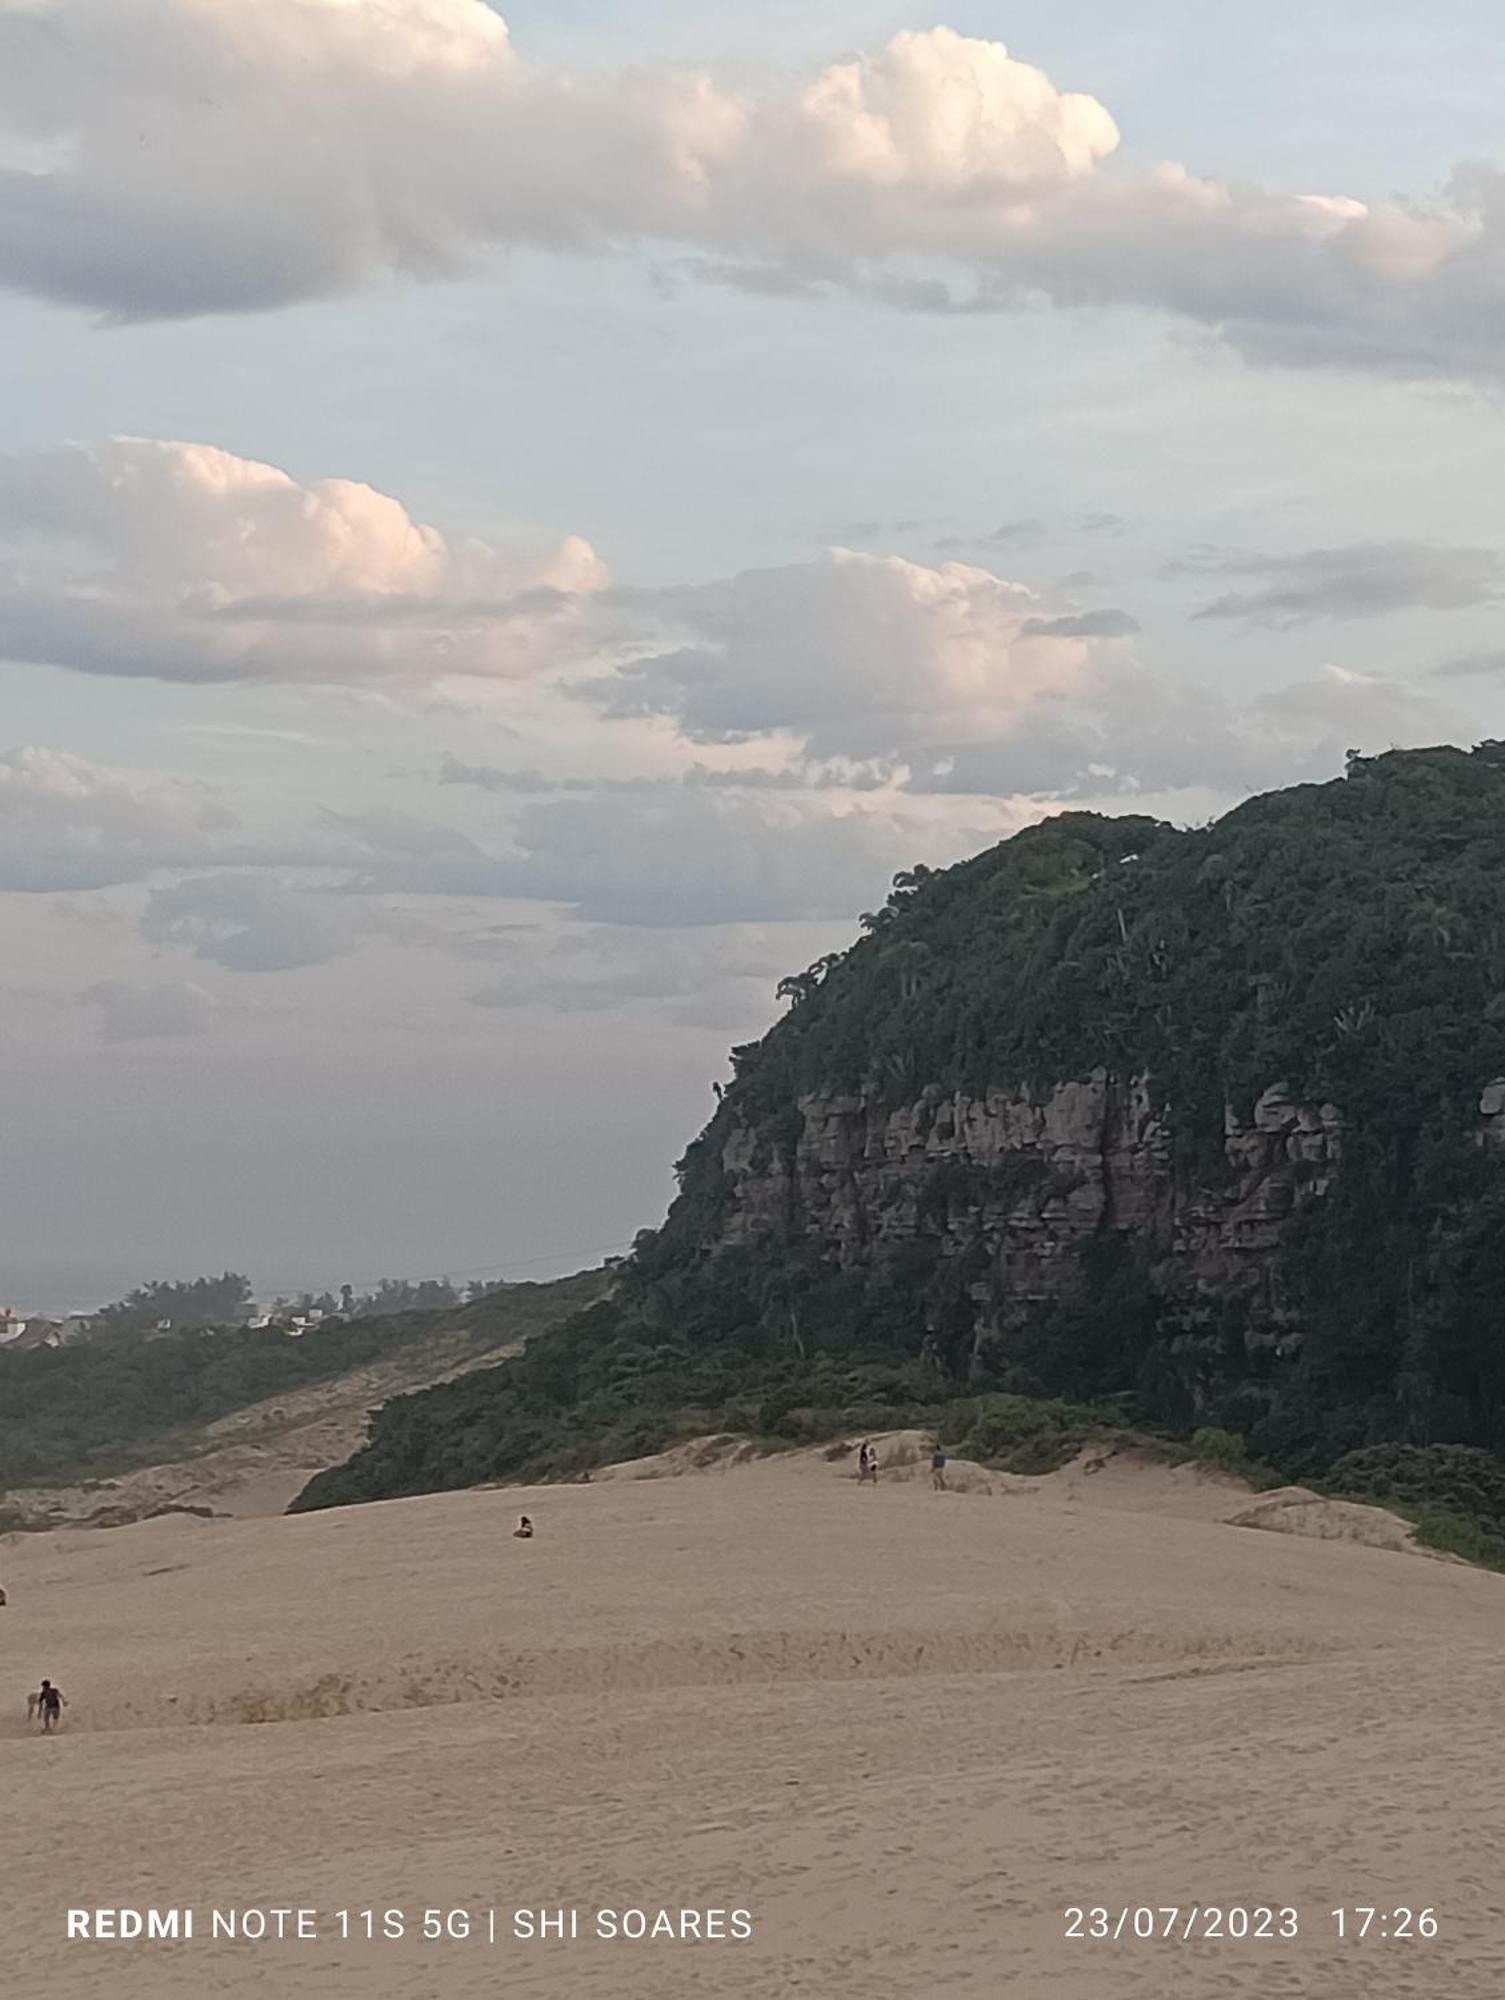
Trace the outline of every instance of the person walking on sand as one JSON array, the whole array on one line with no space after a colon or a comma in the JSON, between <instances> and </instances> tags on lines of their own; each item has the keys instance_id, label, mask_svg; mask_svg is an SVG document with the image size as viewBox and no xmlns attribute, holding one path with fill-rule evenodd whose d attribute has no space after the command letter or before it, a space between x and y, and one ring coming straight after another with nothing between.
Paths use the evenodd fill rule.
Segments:
<instances>
[{"instance_id":1,"label":"person walking on sand","mask_svg":"<svg viewBox=\"0 0 1505 2000\"><path fill-rule=\"evenodd\" d=\"M28 1701L28 1718L34 1712L39 1716L43 1734L51 1734L59 1726L62 1707L67 1705L59 1690L45 1677L37 1694Z\"/></svg>"},{"instance_id":2,"label":"person walking on sand","mask_svg":"<svg viewBox=\"0 0 1505 2000\"><path fill-rule=\"evenodd\" d=\"M931 1478L933 1491L946 1491L946 1480L945 1475L946 1457L938 1442L931 1454Z\"/></svg>"}]
</instances>

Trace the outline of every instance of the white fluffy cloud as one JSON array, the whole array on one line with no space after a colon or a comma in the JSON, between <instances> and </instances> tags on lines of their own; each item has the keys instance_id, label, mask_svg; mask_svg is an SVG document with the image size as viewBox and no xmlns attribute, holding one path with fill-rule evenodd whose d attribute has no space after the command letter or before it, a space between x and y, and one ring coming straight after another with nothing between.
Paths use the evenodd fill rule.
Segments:
<instances>
[{"instance_id":1,"label":"white fluffy cloud","mask_svg":"<svg viewBox=\"0 0 1505 2000\"><path fill-rule=\"evenodd\" d=\"M1125 630L1122 613L1087 631L1080 619L1051 619L1033 591L957 561L930 568L904 559L834 550L815 562L748 572L708 585L656 594L653 608L682 635L683 643L641 657L587 690L613 714L668 714L695 741L717 741L779 732L798 737L812 757L901 757L936 737L999 730L1041 694L1065 692L1084 678L1093 660Z\"/></svg>"},{"instance_id":2,"label":"white fluffy cloud","mask_svg":"<svg viewBox=\"0 0 1505 2000\"><path fill-rule=\"evenodd\" d=\"M1468 737L1469 720L1402 684L1334 667L1319 679L1248 699L1165 674L1138 658L1131 644L1137 623L1122 610L1054 610L1027 588L958 562L929 568L902 559L836 552L817 562L757 572L653 598L663 618L678 624L681 643L638 659L580 688L610 715L666 715L695 743L760 736L794 745L801 760L843 760L900 778L911 792L1084 796L1208 787L1230 793L1336 772L1345 751ZM1301 587L1328 591L1334 616L1353 589L1378 593L1393 582L1384 564L1298 564ZM1459 564L1415 565L1394 588L1453 587Z\"/></svg>"},{"instance_id":3,"label":"white fluffy cloud","mask_svg":"<svg viewBox=\"0 0 1505 2000\"><path fill-rule=\"evenodd\" d=\"M371 487L339 478L300 484L282 471L203 444L119 438L0 458L0 656L99 672L195 681L433 679L448 674L512 677L534 672L564 639L584 597L604 583L604 572L587 543L572 538L539 561L509 557L487 543L450 540Z\"/></svg>"},{"instance_id":4,"label":"white fluffy cloud","mask_svg":"<svg viewBox=\"0 0 1505 2000\"><path fill-rule=\"evenodd\" d=\"M533 244L587 252L634 241L680 246L716 276L778 290L831 279L917 306L956 303L937 261L964 268L966 303L1006 306L1026 297L1145 305L1192 318L1261 358L1469 375L1499 372L1505 280L1505 176L1462 168L1438 200L1370 202L1208 180L1172 164L1141 172L1111 164L1119 136L1109 111L990 42L942 28L897 34L886 46L779 89L748 91L700 69L638 66L615 75L570 74L529 63L482 0L0 0L0 283L129 316L251 309L348 290L392 273L433 276L463 267L488 246Z\"/></svg>"}]
</instances>

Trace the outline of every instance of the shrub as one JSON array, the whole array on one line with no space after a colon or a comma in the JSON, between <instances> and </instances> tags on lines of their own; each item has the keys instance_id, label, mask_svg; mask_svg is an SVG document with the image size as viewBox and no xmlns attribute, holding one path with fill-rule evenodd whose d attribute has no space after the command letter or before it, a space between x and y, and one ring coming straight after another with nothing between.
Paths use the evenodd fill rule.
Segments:
<instances>
[{"instance_id":1,"label":"shrub","mask_svg":"<svg viewBox=\"0 0 1505 2000\"><path fill-rule=\"evenodd\" d=\"M1230 1471L1242 1471L1247 1464L1247 1451L1244 1439L1239 1435L1214 1427L1202 1427L1193 1432L1190 1447L1193 1458L1199 1463Z\"/></svg>"}]
</instances>

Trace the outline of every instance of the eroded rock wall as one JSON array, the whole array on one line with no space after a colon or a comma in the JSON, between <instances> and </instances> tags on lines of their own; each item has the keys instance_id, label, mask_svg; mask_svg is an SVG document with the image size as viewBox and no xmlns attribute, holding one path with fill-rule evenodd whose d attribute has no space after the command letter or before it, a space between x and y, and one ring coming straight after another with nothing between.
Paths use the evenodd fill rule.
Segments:
<instances>
[{"instance_id":1,"label":"eroded rock wall","mask_svg":"<svg viewBox=\"0 0 1505 2000\"><path fill-rule=\"evenodd\" d=\"M1281 1227L1297 1205L1325 1194L1340 1163L1343 1124L1336 1106L1296 1101L1280 1082L1264 1090L1247 1119L1226 1111L1221 1160L1195 1174L1175 1159L1167 1107L1156 1103L1147 1077L1118 1080L1101 1071L1043 1088L995 1088L978 1097L926 1089L911 1103L894 1109L859 1096L810 1096L800 1100L801 1131L792 1151L743 1126L732 1127L719 1156L731 1193L726 1243L813 1238L842 1265L878 1258L921 1236L938 1240L942 1257L968 1256L979 1334L999 1334L1078 1284L1085 1245L1105 1232L1122 1232L1148 1243L1159 1293L1184 1297L1193 1314L1197 1297L1241 1293L1274 1332L1282 1317L1274 1266Z\"/></svg>"}]
</instances>

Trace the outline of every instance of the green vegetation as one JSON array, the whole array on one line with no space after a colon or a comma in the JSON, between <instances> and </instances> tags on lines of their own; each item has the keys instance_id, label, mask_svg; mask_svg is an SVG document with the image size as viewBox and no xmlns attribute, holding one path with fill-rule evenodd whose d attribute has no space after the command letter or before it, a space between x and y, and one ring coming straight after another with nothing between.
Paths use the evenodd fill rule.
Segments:
<instances>
[{"instance_id":1,"label":"green vegetation","mask_svg":"<svg viewBox=\"0 0 1505 2000\"><path fill-rule=\"evenodd\" d=\"M218 1278L201 1278L185 1281L158 1281L137 1288L120 1301L105 1307L92 1316L92 1331L113 1336L159 1329L178 1330L229 1326L251 1316L251 1284L242 1274L227 1272Z\"/></svg>"},{"instance_id":2,"label":"green vegetation","mask_svg":"<svg viewBox=\"0 0 1505 2000\"><path fill-rule=\"evenodd\" d=\"M1125 1424L1123 1412L1105 1405L1087 1406L1001 1394L959 1401L949 1405L937 1429L941 1442L960 1456L1024 1475L1042 1475L1063 1467L1087 1444L1131 1443L1145 1448L1155 1442Z\"/></svg>"},{"instance_id":3,"label":"green vegetation","mask_svg":"<svg viewBox=\"0 0 1505 2000\"><path fill-rule=\"evenodd\" d=\"M1204 1459L1228 1464L1233 1446L1288 1478L1322 1481L1377 1447L1465 1447L1491 1462L1505 1450L1505 1149L1481 1143L1480 1091L1505 1073L1505 744L1351 758L1345 779L1256 798L1209 826L1183 832L1145 818L1065 813L944 872L907 872L854 946L784 983L790 1011L761 1041L733 1051L734 1079L710 1125L679 1162L680 1192L662 1228L641 1236L610 1300L538 1341L517 1362L387 1407L358 1458L313 1482L299 1503L311 1506L503 1477L556 1474L659 1443L690 1425L804 1436L846 1411L946 1422L949 1405L1000 1397L1118 1409L1122 1420L1189 1439ZM733 1195L720 1155L734 1129L769 1163L786 1158L802 1130L801 1097L853 1092L878 1105L912 1105L921 1094L1055 1083L1099 1071L1120 1082L1143 1075L1170 1117L1169 1181L1183 1192L1217 1181L1227 1108L1245 1120L1272 1082L1342 1115L1342 1167L1325 1195L1298 1203L1257 1283L1175 1293L1163 1242L1107 1225L1086 1243L1073 1286L999 1341L980 1327L992 1251L980 1234L943 1254L944 1219L1011 1192L1034 1198L1031 1165L938 1164L921 1196L916 1232L842 1269L795 1223L760 1247L722 1247ZM1459 1517L1497 1529L1460 1488Z\"/></svg>"},{"instance_id":4,"label":"green vegetation","mask_svg":"<svg viewBox=\"0 0 1505 2000\"><path fill-rule=\"evenodd\" d=\"M444 1336L458 1337L482 1351L539 1333L600 1295L606 1275L595 1271L552 1283L511 1285L450 1313L376 1317L332 1322L297 1338L277 1329L184 1330L153 1336L130 1330L64 1347L0 1353L0 1489L94 1477L170 1455L189 1431L260 1399L333 1378L350 1369Z\"/></svg>"}]
</instances>

